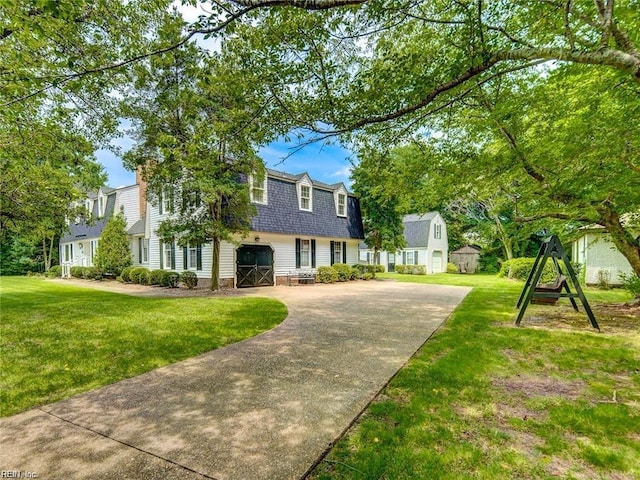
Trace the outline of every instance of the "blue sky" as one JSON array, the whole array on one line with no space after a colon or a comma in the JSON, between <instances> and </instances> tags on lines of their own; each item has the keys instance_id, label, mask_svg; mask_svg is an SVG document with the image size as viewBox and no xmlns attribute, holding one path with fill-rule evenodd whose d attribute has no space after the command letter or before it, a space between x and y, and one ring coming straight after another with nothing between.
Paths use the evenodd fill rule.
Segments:
<instances>
[{"instance_id":1,"label":"blue sky","mask_svg":"<svg viewBox=\"0 0 640 480\"><path fill-rule=\"evenodd\" d=\"M338 143L334 143L326 145L321 142L311 143L298 150L298 140L287 141L281 138L260 149L258 153L269 168L292 174L307 172L312 179L330 184L344 182L348 189L352 185L349 178L351 165L349 158L353 155L349 151ZM121 158L109 150L97 150L96 157L104 167L109 177L107 184L112 187L117 187L135 184L135 174L123 168ZM128 137L122 137L112 142L123 151L128 150L134 142Z\"/></svg>"}]
</instances>

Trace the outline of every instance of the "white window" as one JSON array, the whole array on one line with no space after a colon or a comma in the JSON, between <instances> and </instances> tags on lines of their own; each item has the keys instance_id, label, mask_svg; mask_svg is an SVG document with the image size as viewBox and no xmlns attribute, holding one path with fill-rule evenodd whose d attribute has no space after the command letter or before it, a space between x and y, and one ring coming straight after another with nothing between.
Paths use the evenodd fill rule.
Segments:
<instances>
[{"instance_id":1,"label":"white window","mask_svg":"<svg viewBox=\"0 0 640 480\"><path fill-rule=\"evenodd\" d=\"M414 263L414 251L407 251L406 254L406 264L409 265L413 265Z\"/></svg>"},{"instance_id":2,"label":"white window","mask_svg":"<svg viewBox=\"0 0 640 480\"><path fill-rule=\"evenodd\" d=\"M334 243L334 251L333 253L334 263L341 263L343 259L342 248L342 243L337 241L335 242Z\"/></svg>"},{"instance_id":3,"label":"white window","mask_svg":"<svg viewBox=\"0 0 640 480\"><path fill-rule=\"evenodd\" d=\"M165 259L164 268L167 269L171 269L172 267L172 244L168 243L167 242L164 246L164 251Z\"/></svg>"},{"instance_id":4,"label":"white window","mask_svg":"<svg viewBox=\"0 0 640 480\"><path fill-rule=\"evenodd\" d=\"M64 258L65 262L68 262L72 261L73 255L73 245L71 244L66 244L65 247Z\"/></svg>"},{"instance_id":5,"label":"white window","mask_svg":"<svg viewBox=\"0 0 640 480\"><path fill-rule=\"evenodd\" d=\"M143 263L147 263L148 261L149 244L149 240L147 239L143 239L142 246L142 258L141 262Z\"/></svg>"},{"instance_id":6,"label":"white window","mask_svg":"<svg viewBox=\"0 0 640 480\"><path fill-rule=\"evenodd\" d=\"M437 239L441 239L442 232L441 231L441 227L443 227L439 224L435 224L434 227L434 238Z\"/></svg>"},{"instance_id":7,"label":"white window","mask_svg":"<svg viewBox=\"0 0 640 480\"><path fill-rule=\"evenodd\" d=\"M262 182L256 180L252 177L250 177L250 183L249 181L250 191L250 201L254 203L262 204L267 205L267 180L266 175Z\"/></svg>"},{"instance_id":8,"label":"white window","mask_svg":"<svg viewBox=\"0 0 640 480\"><path fill-rule=\"evenodd\" d=\"M300 246L300 267L310 267L310 239L301 239Z\"/></svg>"},{"instance_id":9,"label":"white window","mask_svg":"<svg viewBox=\"0 0 640 480\"><path fill-rule=\"evenodd\" d=\"M172 213L174 212L174 200L175 194L173 187L167 185L163 190L160 196L158 210L160 215Z\"/></svg>"},{"instance_id":10,"label":"white window","mask_svg":"<svg viewBox=\"0 0 640 480\"><path fill-rule=\"evenodd\" d=\"M337 199L337 215L342 217L346 217L346 201L347 197L345 194L339 193L338 192Z\"/></svg>"},{"instance_id":11,"label":"white window","mask_svg":"<svg viewBox=\"0 0 640 480\"><path fill-rule=\"evenodd\" d=\"M311 187L307 185L300 185L300 209L302 210L311 211L312 209L311 191Z\"/></svg>"},{"instance_id":12,"label":"white window","mask_svg":"<svg viewBox=\"0 0 640 480\"><path fill-rule=\"evenodd\" d=\"M189 245L188 249L187 250L188 268L191 269L196 269L197 267L197 246L195 245Z\"/></svg>"},{"instance_id":13,"label":"white window","mask_svg":"<svg viewBox=\"0 0 640 480\"><path fill-rule=\"evenodd\" d=\"M104 216L104 198L105 197L101 196L99 198L99 210L98 214L100 217Z\"/></svg>"}]
</instances>

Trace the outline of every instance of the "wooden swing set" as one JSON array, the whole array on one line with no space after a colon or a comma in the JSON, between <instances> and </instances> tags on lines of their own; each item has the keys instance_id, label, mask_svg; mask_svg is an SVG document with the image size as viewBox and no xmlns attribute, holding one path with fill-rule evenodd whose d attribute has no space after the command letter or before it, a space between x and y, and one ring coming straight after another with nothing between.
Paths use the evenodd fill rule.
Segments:
<instances>
[{"instance_id":1,"label":"wooden swing set","mask_svg":"<svg viewBox=\"0 0 640 480\"><path fill-rule=\"evenodd\" d=\"M557 303L559 298L569 298L574 310L579 311L575 298L580 300L593 328L600 331L599 326L585 296L565 251L558 237L554 234L543 242L516 306L520 310L514 325L519 326L529 304L550 305ZM546 262L551 257L557 272L557 277L554 283L547 284L539 284ZM575 293L570 290L569 281L573 286ZM563 262L566 275L561 266L559 260Z\"/></svg>"}]
</instances>

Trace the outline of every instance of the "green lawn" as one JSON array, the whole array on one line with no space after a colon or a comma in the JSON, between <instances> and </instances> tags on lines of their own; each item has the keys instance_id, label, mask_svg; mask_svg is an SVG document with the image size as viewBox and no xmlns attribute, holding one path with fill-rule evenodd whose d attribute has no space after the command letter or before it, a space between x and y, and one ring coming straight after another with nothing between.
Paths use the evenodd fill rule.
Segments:
<instances>
[{"instance_id":1,"label":"green lawn","mask_svg":"<svg viewBox=\"0 0 640 480\"><path fill-rule=\"evenodd\" d=\"M38 278L1 277L0 284L1 333L0 416L7 416L32 407L48 403L108 384L257 335L278 325L287 315L286 307L275 299L224 297L214 298L142 298L71 286Z\"/></svg>"},{"instance_id":2,"label":"green lawn","mask_svg":"<svg viewBox=\"0 0 640 480\"><path fill-rule=\"evenodd\" d=\"M601 304L627 301L630 297L622 290L605 291L587 290L587 297L601 325L602 333L593 332L584 313L575 316L568 306L530 306L521 328L513 327L516 311L514 307L523 284L490 276L450 275L421 276L384 274L380 277L415 282L476 286L442 328L433 336L372 404L361 418L337 444L311 476L316 479L514 479L574 478L579 479L640 479L640 319L637 312L611 309Z\"/></svg>"}]
</instances>

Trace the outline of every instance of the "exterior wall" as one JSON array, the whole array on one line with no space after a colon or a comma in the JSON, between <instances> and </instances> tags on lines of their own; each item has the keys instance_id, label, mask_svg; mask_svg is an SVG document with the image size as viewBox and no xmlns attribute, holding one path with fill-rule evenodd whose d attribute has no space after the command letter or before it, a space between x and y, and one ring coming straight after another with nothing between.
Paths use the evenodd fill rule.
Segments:
<instances>
[{"instance_id":1,"label":"exterior wall","mask_svg":"<svg viewBox=\"0 0 640 480\"><path fill-rule=\"evenodd\" d=\"M118 189L116 192L115 214L119 213L121 208L123 209L125 218L127 223L126 228L128 230L136 222L140 219L139 194L139 185L134 185Z\"/></svg>"},{"instance_id":2,"label":"exterior wall","mask_svg":"<svg viewBox=\"0 0 640 480\"><path fill-rule=\"evenodd\" d=\"M588 233L573 243L572 260L582 265L584 274L585 283L589 285L598 284L600 280L600 272L606 272L610 285L619 285L622 283L619 277L620 273L628 274L632 273L632 269L627 259L620 253L611 240L609 235L605 233Z\"/></svg>"},{"instance_id":3,"label":"exterior wall","mask_svg":"<svg viewBox=\"0 0 640 480\"><path fill-rule=\"evenodd\" d=\"M84 238L80 240L65 242L61 242L59 248L59 254L60 264L62 267L62 277L70 277L70 268L74 266L80 266L85 267L94 266L93 262L93 258L99 242L99 238ZM72 249L72 253L68 260L65 253L67 248L68 247Z\"/></svg>"}]
</instances>

